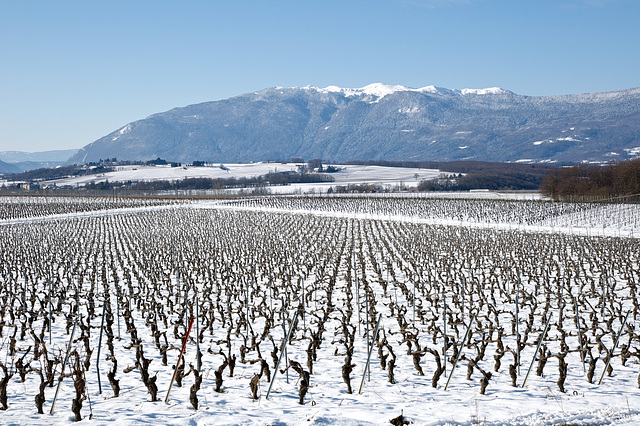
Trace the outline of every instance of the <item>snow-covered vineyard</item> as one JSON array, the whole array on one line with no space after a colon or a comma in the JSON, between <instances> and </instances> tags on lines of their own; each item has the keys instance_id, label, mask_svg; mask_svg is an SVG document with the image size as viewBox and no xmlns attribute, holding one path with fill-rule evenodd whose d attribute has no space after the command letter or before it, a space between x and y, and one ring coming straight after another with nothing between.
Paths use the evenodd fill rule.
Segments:
<instances>
[{"instance_id":1,"label":"snow-covered vineyard","mask_svg":"<svg viewBox=\"0 0 640 426\"><path fill-rule=\"evenodd\" d=\"M7 197L0 200L0 422L26 424L72 423L77 417L102 423L239 424L385 424L399 416L415 424L637 424L640 420L640 323L637 284L640 278L640 205L632 204L555 203L539 200L445 199L389 197L335 197L317 196L198 201L112 198Z\"/></svg>"}]
</instances>

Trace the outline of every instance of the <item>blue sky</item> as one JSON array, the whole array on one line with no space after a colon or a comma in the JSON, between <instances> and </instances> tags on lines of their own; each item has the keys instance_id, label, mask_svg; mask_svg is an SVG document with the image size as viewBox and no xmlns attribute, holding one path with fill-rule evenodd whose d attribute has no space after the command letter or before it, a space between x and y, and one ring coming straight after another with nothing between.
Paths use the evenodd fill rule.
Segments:
<instances>
[{"instance_id":1,"label":"blue sky","mask_svg":"<svg viewBox=\"0 0 640 426\"><path fill-rule=\"evenodd\" d=\"M322 0L259 0L106 1L88 0L0 0L0 150L34 151L79 148L132 121L179 106L231 97L273 86L325 86L360 87L376 82L418 87L432 85L454 89L498 86L525 95L550 95L608 91L640 86L640 0Z\"/></svg>"}]
</instances>

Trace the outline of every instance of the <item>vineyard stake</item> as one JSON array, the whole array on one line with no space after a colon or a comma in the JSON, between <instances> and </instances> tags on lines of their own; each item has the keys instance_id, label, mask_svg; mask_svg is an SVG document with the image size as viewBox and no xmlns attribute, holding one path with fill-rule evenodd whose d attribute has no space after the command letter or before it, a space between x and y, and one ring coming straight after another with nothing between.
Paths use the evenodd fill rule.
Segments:
<instances>
[{"instance_id":1,"label":"vineyard stake","mask_svg":"<svg viewBox=\"0 0 640 426\"><path fill-rule=\"evenodd\" d=\"M189 323L188 329L184 339L181 351L175 368L165 400L165 403L168 402L171 390L177 374L186 346L191 329L194 321L194 317L191 317Z\"/></svg>"},{"instance_id":2,"label":"vineyard stake","mask_svg":"<svg viewBox=\"0 0 640 426\"><path fill-rule=\"evenodd\" d=\"M281 313L282 319L283 335L287 335L286 324L285 309L285 305L284 298L281 299L282 303L282 308ZM286 354L287 350L286 351L287 346L285 345L283 349L283 350L285 354L285 363L287 363L287 358L288 358ZM285 369L286 373L286 381L288 385L289 381L288 369ZM289 343L288 339L287 341L287 345ZM291 328L293 324L294 323L291 323Z\"/></svg>"},{"instance_id":3,"label":"vineyard stake","mask_svg":"<svg viewBox=\"0 0 640 426\"><path fill-rule=\"evenodd\" d=\"M624 330L624 325L625 327L629 315L631 311L628 311L625 317L619 332L617 336L613 347L607 360L606 364L599 381L598 384L599 386L602 382L605 374L610 364L611 359L615 350L616 349L623 330Z\"/></svg>"},{"instance_id":4,"label":"vineyard stake","mask_svg":"<svg viewBox=\"0 0 640 426\"><path fill-rule=\"evenodd\" d=\"M355 260L354 258L353 267L354 279L356 287L357 308L358 316L358 332L359 336L361 333L361 329L360 320L361 322L360 313L361 308L360 304L359 287L359 283L357 273L355 266Z\"/></svg>"},{"instance_id":5,"label":"vineyard stake","mask_svg":"<svg viewBox=\"0 0 640 426\"><path fill-rule=\"evenodd\" d=\"M464 345L465 345L471 329L475 320L477 313L474 313L470 321L469 325L463 338L461 342L460 349L459 349L453 364L451 371L444 389L446 391L454 371L462 353ZM445 364L446 364L446 359L444 360Z\"/></svg>"},{"instance_id":6,"label":"vineyard stake","mask_svg":"<svg viewBox=\"0 0 640 426\"><path fill-rule=\"evenodd\" d=\"M581 360L583 367L583 372L586 373L586 368L584 364L584 349L583 345L579 314L577 302L577 298L575 296L574 299L574 304L576 319L577 326L578 330L578 334L580 347Z\"/></svg>"},{"instance_id":7,"label":"vineyard stake","mask_svg":"<svg viewBox=\"0 0 640 426\"><path fill-rule=\"evenodd\" d=\"M363 376L361 382L359 390L359 394L361 395L366 375L369 371L369 381L370 379L370 373L369 368L371 356L374 344L377 339L377 337L382 316L380 313L375 330L373 340L370 345L368 349L368 355L366 364Z\"/></svg>"},{"instance_id":8,"label":"vineyard stake","mask_svg":"<svg viewBox=\"0 0 640 426\"><path fill-rule=\"evenodd\" d=\"M519 321L519 279L516 282L516 292L515 301L516 307L515 311L516 323L516 340L517 362L518 375L520 375L520 366L521 362L520 351L520 344Z\"/></svg>"},{"instance_id":9,"label":"vineyard stake","mask_svg":"<svg viewBox=\"0 0 640 426\"><path fill-rule=\"evenodd\" d=\"M248 333L249 319L249 281L247 278L245 288L245 303L246 307L245 312L246 319L245 324L245 333Z\"/></svg>"},{"instance_id":10,"label":"vineyard stake","mask_svg":"<svg viewBox=\"0 0 640 426\"><path fill-rule=\"evenodd\" d=\"M62 365L59 382L55 393L50 412L50 414L53 414L55 405L58 395L60 387L62 382L64 370L67 363L69 357L74 335L78 320L77 315L73 326L64 361Z\"/></svg>"},{"instance_id":11,"label":"vineyard stake","mask_svg":"<svg viewBox=\"0 0 640 426\"><path fill-rule=\"evenodd\" d=\"M120 294L118 281L117 277L115 281L116 289L116 303L117 313L118 333L118 340L122 339L121 338L120 329L120 315L119 304L119 292ZM131 295L130 293L130 297L131 299Z\"/></svg>"},{"instance_id":12,"label":"vineyard stake","mask_svg":"<svg viewBox=\"0 0 640 426\"><path fill-rule=\"evenodd\" d=\"M52 344L52 299L51 301L52 295L52 287L51 280L50 279L49 284L49 327L50 347Z\"/></svg>"},{"instance_id":13,"label":"vineyard stake","mask_svg":"<svg viewBox=\"0 0 640 426\"><path fill-rule=\"evenodd\" d=\"M546 334L548 330L552 316L552 314L550 314L545 326L544 330L539 341L531 361L530 366L521 387L524 388L525 385L532 368L536 357L542 343L546 336Z\"/></svg>"},{"instance_id":14,"label":"vineyard stake","mask_svg":"<svg viewBox=\"0 0 640 426\"><path fill-rule=\"evenodd\" d=\"M305 287L304 280L300 279L302 287L302 311L303 323L303 327L305 330L305 336L306 334L306 314L305 316L306 311L305 302L306 304L305 295Z\"/></svg>"},{"instance_id":15,"label":"vineyard stake","mask_svg":"<svg viewBox=\"0 0 640 426\"><path fill-rule=\"evenodd\" d=\"M280 355L276 364L274 373L265 398L268 399L272 387L275 380L280 363L283 355L286 350L286 345L287 345L296 320L297 320L297 311L295 311L289 330L281 346Z\"/></svg>"},{"instance_id":16,"label":"vineyard stake","mask_svg":"<svg viewBox=\"0 0 640 426\"><path fill-rule=\"evenodd\" d=\"M90 413L89 419L93 419L92 403L91 402L90 397L90 393L88 389L88 385L87 384L88 382L86 378L86 372L84 368L84 366L81 367L82 370L83 378L85 382L85 389L88 402L89 403Z\"/></svg>"},{"instance_id":17,"label":"vineyard stake","mask_svg":"<svg viewBox=\"0 0 640 426\"><path fill-rule=\"evenodd\" d=\"M103 309L100 329L99 340L96 359L96 369L98 378L99 394L103 393L102 392L101 385L100 371L99 367L101 348L102 339L104 326L104 321L106 309L107 300L106 297L103 303Z\"/></svg>"},{"instance_id":18,"label":"vineyard stake","mask_svg":"<svg viewBox=\"0 0 640 426\"><path fill-rule=\"evenodd\" d=\"M462 296L461 311L461 318L464 323L464 314L465 296L465 292L467 281L466 282L466 278L463 273L462 276L462 285L461 292Z\"/></svg>"},{"instance_id":19,"label":"vineyard stake","mask_svg":"<svg viewBox=\"0 0 640 426\"><path fill-rule=\"evenodd\" d=\"M80 296L79 294L80 290L80 286L81 286L79 278L78 277L78 281L76 285L76 305L75 307L76 315L79 315L80 310L79 309L79 300Z\"/></svg>"},{"instance_id":20,"label":"vineyard stake","mask_svg":"<svg viewBox=\"0 0 640 426\"><path fill-rule=\"evenodd\" d=\"M444 364L444 369L443 373L446 377L446 364L447 342L447 326L446 328L447 323L446 318L447 310L446 295L444 287L443 290L443 306L444 304L443 313L443 322L444 336L443 357L445 361Z\"/></svg>"},{"instance_id":21,"label":"vineyard stake","mask_svg":"<svg viewBox=\"0 0 640 426\"><path fill-rule=\"evenodd\" d=\"M416 283L414 280L413 291L413 318L412 320L415 326L415 320L416 302ZM417 276L416 279L417 281Z\"/></svg>"},{"instance_id":22,"label":"vineyard stake","mask_svg":"<svg viewBox=\"0 0 640 426\"><path fill-rule=\"evenodd\" d=\"M200 336L199 329L199 299L200 298L196 297L196 314L195 318L196 326L196 364L198 373L200 373L201 369L200 348L199 340Z\"/></svg>"},{"instance_id":23,"label":"vineyard stake","mask_svg":"<svg viewBox=\"0 0 640 426\"><path fill-rule=\"evenodd\" d=\"M606 284L607 282L606 269L603 270L604 274L600 278L602 282L602 294L601 311L601 315L604 319L605 302L606 298Z\"/></svg>"},{"instance_id":24,"label":"vineyard stake","mask_svg":"<svg viewBox=\"0 0 640 426\"><path fill-rule=\"evenodd\" d=\"M367 346L368 348L370 344L369 335L369 303L368 292L366 292L366 338ZM370 373L369 375L369 381L370 379ZM366 374L367 370L365 370Z\"/></svg>"}]
</instances>

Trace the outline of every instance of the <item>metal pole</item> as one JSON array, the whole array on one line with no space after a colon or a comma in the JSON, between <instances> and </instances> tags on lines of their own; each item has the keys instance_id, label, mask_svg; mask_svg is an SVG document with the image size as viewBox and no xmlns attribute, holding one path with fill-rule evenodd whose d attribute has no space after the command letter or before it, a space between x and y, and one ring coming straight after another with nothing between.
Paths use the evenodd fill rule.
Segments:
<instances>
[{"instance_id":1,"label":"metal pole","mask_svg":"<svg viewBox=\"0 0 640 426\"><path fill-rule=\"evenodd\" d=\"M369 372L369 368L371 356L374 344L374 343L377 339L377 335L378 333L381 320L382 314L379 314L379 316L375 330L374 334L373 341L369 347L368 350L368 356L366 364L365 369L361 382L359 390L359 394L361 394L366 376L367 376L367 372Z\"/></svg>"},{"instance_id":2,"label":"metal pole","mask_svg":"<svg viewBox=\"0 0 640 426\"><path fill-rule=\"evenodd\" d=\"M71 348L76 327L78 320L77 316L73 326L64 361L62 365L59 382L52 403L50 414L53 414L55 405L63 377L65 367L67 363Z\"/></svg>"},{"instance_id":3,"label":"metal pole","mask_svg":"<svg viewBox=\"0 0 640 426\"><path fill-rule=\"evenodd\" d=\"M52 345L52 299L51 301L52 295L52 288L51 279L49 282L49 329L50 345Z\"/></svg>"},{"instance_id":4,"label":"metal pole","mask_svg":"<svg viewBox=\"0 0 640 426\"><path fill-rule=\"evenodd\" d=\"M245 302L246 306L245 313L246 318L245 325L245 332L248 332L249 322L249 281L247 278L245 288Z\"/></svg>"},{"instance_id":5,"label":"metal pole","mask_svg":"<svg viewBox=\"0 0 640 426\"><path fill-rule=\"evenodd\" d=\"M276 377L279 366L287 344L290 338L292 330L297 318L297 311L295 311L290 327L285 339L283 341L280 352L280 355L276 364L274 373L266 395L266 399L268 399L272 387Z\"/></svg>"},{"instance_id":6,"label":"metal pole","mask_svg":"<svg viewBox=\"0 0 640 426\"><path fill-rule=\"evenodd\" d=\"M413 321L415 327L415 319L416 301L416 283L414 280L413 291Z\"/></svg>"},{"instance_id":7,"label":"metal pole","mask_svg":"<svg viewBox=\"0 0 640 426\"><path fill-rule=\"evenodd\" d=\"M543 333L541 336L540 341L539 341L533 356L531 362L530 366L521 387L524 388L525 385L532 368L536 357L543 340L545 339L552 316L552 314L550 314L545 326Z\"/></svg>"},{"instance_id":8,"label":"metal pole","mask_svg":"<svg viewBox=\"0 0 640 426\"><path fill-rule=\"evenodd\" d=\"M306 304L305 297L305 286L304 281L305 280L301 279L302 291L302 309L303 323L303 327L305 330L305 335L306 333L306 311L305 302Z\"/></svg>"},{"instance_id":9,"label":"metal pole","mask_svg":"<svg viewBox=\"0 0 640 426\"><path fill-rule=\"evenodd\" d=\"M465 299L466 279L464 275L462 275L462 285L461 292L462 298L461 296L462 301L461 308L461 318L464 323L464 311Z\"/></svg>"},{"instance_id":10,"label":"metal pole","mask_svg":"<svg viewBox=\"0 0 640 426\"><path fill-rule=\"evenodd\" d=\"M195 318L196 326L196 364L198 372L199 374L201 370L200 348L199 339L200 339L199 326L199 299L200 298L196 297L196 314Z\"/></svg>"},{"instance_id":11,"label":"metal pole","mask_svg":"<svg viewBox=\"0 0 640 426\"><path fill-rule=\"evenodd\" d=\"M103 305L103 309L100 330L98 348L97 352L96 361L96 368L98 379L99 390L99 394L103 393L101 387L101 382L99 366L101 349L101 345L103 333L104 325L104 320L105 316L107 299L106 300L106 296Z\"/></svg>"},{"instance_id":12,"label":"metal pole","mask_svg":"<svg viewBox=\"0 0 640 426\"><path fill-rule=\"evenodd\" d=\"M468 337L471 329L475 320L477 313L473 313L471 320L462 341L455 360L450 374L446 384L444 390L447 390L450 381L457 364L462 353L463 348L466 343ZM446 363L446 358L445 360L445 365Z\"/></svg>"},{"instance_id":13,"label":"metal pole","mask_svg":"<svg viewBox=\"0 0 640 426\"><path fill-rule=\"evenodd\" d=\"M599 381L598 384L599 385L601 384L605 374L610 364L611 359L615 350L616 349L619 342L620 337L625 326L629 315L631 311L628 311L625 317L619 332L617 336L613 347L608 357L607 362L601 376Z\"/></svg>"},{"instance_id":14,"label":"metal pole","mask_svg":"<svg viewBox=\"0 0 640 426\"><path fill-rule=\"evenodd\" d=\"M360 320L361 322L360 314L360 310L361 308L360 304L359 287L359 283L357 273L355 266L355 261L354 259L353 265L354 265L353 269L355 285L356 285L356 296L357 302L358 324L358 332L359 336L361 333L361 329Z\"/></svg>"},{"instance_id":15,"label":"metal pole","mask_svg":"<svg viewBox=\"0 0 640 426\"><path fill-rule=\"evenodd\" d=\"M516 364L517 364L518 375L520 375L520 366L521 362L520 351L520 344L519 321L519 279L516 283L516 300L515 298L516 306L515 312L516 322L516 355L517 360Z\"/></svg>"},{"instance_id":16,"label":"metal pole","mask_svg":"<svg viewBox=\"0 0 640 426\"><path fill-rule=\"evenodd\" d=\"M369 300L368 296L368 292L366 292L366 328L365 326L366 334L366 340L367 346L368 348L370 343L369 338L369 306L368 302ZM365 374L366 372L368 370L365 370ZM369 375L369 379L370 381L370 377Z\"/></svg>"},{"instance_id":17,"label":"metal pole","mask_svg":"<svg viewBox=\"0 0 640 426\"><path fill-rule=\"evenodd\" d=\"M443 321L444 337L443 335L444 340L443 347L444 369L443 373L446 377L446 364L447 342L447 320L446 322L447 309L446 296L444 288L443 289Z\"/></svg>"},{"instance_id":18,"label":"metal pole","mask_svg":"<svg viewBox=\"0 0 640 426\"><path fill-rule=\"evenodd\" d=\"M584 364L584 351L582 337L578 307L577 302L577 298L574 297L574 304L578 333L580 348L581 361L583 366L583 372L586 373L586 368Z\"/></svg>"},{"instance_id":19,"label":"metal pole","mask_svg":"<svg viewBox=\"0 0 640 426\"><path fill-rule=\"evenodd\" d=\"M285 305L284 298L281 299L282 303L282 308L281 313L282 319L283 335L287 335L286 325L285 310ZM286 354L287 350L286 351L287 346L285 345L283 350L285 355L285 363L287 363L287 358L288 358ZM286 381L288 385L289 381L288 369L285 369L286 373ZM288 345L288 340L287 343Z\"/></svg>"},{"instance_id":20,"label":"metal pole","mask_svg":"<svg viewBox=\"0 0 640 426\"><path fill-rule=\"evenodd\" d=\"M120 325L119 300L119 292L120 294L119 288L118 281L116 278L115 282L116 288L116 304L117 312L118 334L118 340L122 339L121 338L120 329ZM130 295L130 300L131 298L131 293Z\"/></svg>"}]
</instances>

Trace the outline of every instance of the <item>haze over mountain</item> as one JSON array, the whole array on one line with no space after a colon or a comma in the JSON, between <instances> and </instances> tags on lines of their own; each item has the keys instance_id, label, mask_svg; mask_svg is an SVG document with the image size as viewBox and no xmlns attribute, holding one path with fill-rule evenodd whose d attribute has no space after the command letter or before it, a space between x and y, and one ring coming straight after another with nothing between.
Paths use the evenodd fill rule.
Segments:
<instances>
[{"instance_id":1,"label":"haze over mountain","mask_svg":"<svg viewBox=\"0 0 640 426\"><path fill-rule=\"evenodd\" d=\"M4 162L0 159L0 173L19 173L23 171L18 167L12 164Z\"/></svg>"},{"instance_id":2,"label":"haze over mountain","mask_svg":"<svg viewBox=\"0 0 640 426\"><path fill-rule=\"evenodd\" d=\"M18 172L27 171L39 168L50 168L65 164L68 159L78 151L77 149L71 149L67 150L54 150L35 152L13 151L0 151L0 161L11 164L13 172Z\"/></svg>"},{"instance_id":3,"label":"haze over mountain","mask_svg":"<svg viewBox=\"0 0 640 426\"><path fill-rule=\"evenodd\" d=\"M247 162L296 158L320 158L334 162L353 160L463 160L553 162L568 162L621 160L640 155L640 88L603 93L557 96L522 96L500 88L453 90L429 86L418 89L382 84L373 84L359 89L302 87L288 88L276 87L223 100L177 108L130 123L83 148L70 158L70 163L85 163L116 157L120 160L147 160L159 157L171 161Z\"/></svg>"}]
</instances>

